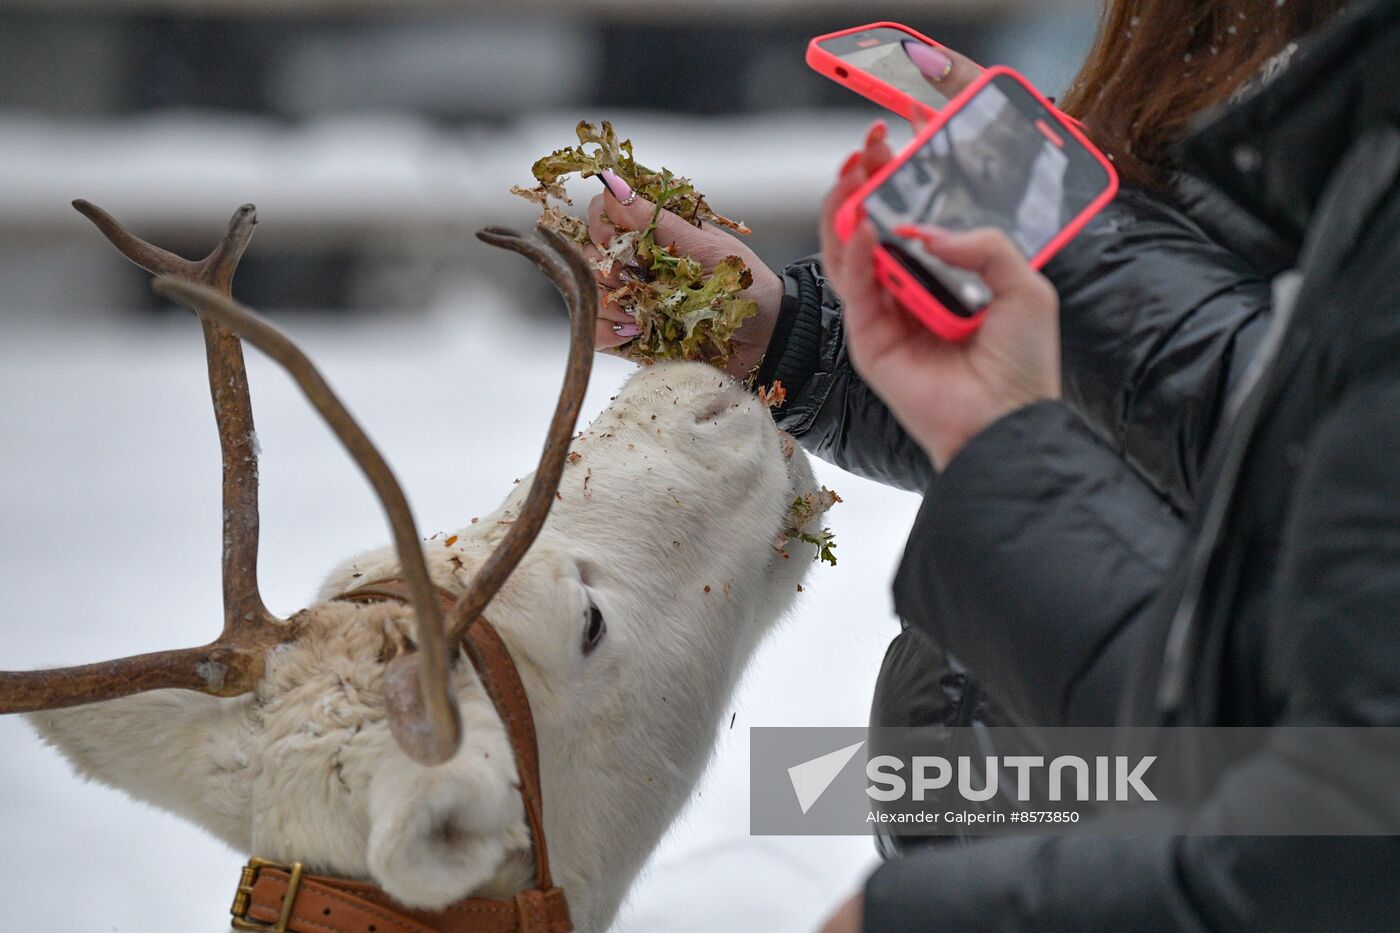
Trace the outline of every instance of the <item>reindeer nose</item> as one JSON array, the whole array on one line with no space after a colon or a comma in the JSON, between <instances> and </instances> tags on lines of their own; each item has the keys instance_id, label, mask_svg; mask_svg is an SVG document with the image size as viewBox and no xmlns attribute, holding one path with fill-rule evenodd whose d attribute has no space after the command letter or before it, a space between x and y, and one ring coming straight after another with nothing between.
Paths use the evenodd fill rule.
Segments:
<instances>
[{"instance_id":1,"label":"reindeer nose","mask_svg":"<svg viewBox=\"0 0 1400 933\"><path fill-rule=\"evenodd\" d=\"M750 399L748 394L735 386L726 386L703 400L695 416L696 424L712 422L729 414L743 410Z\"/></svg>"}]
</instances>

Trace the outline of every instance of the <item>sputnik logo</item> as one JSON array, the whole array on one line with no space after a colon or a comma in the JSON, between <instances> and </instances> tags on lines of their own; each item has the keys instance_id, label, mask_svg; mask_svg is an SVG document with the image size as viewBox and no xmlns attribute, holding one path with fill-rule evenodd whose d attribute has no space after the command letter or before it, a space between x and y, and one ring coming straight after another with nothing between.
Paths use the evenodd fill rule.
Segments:
<instances>
[{"instance_id":1,"label":"sputnik logo","mask_svg":"<svg viewBox=\"0 0 1400 933\"><path fill-rule=\"evenodd\" d=\"M831 785L865 742L861 741L788 768L788 773L802 813L806 814Z\"/></svg>"}]
</instances>

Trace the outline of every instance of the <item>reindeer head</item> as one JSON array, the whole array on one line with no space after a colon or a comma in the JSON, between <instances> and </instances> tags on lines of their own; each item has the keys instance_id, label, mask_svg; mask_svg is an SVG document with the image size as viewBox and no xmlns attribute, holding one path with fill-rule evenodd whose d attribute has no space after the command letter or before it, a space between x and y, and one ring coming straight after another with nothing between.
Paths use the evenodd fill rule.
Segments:
<instances>
[{"instance_id":1,"label":"reindeer head","mask_svg":"<svg viewBox=\"0 0 1400 933\"><path fill-rule=\"evenodd\" d=\"M305 356L283 335L226 296L235 266L252 230L251 206L236 214L224 242L202 263L188 263L132 238L102 211L77 203L130 259L160 274L157 290L193 308L204 322L216 416L224 451L224 634L212 645L65 670L0 674L0 712L38 711L33 722L85 773L200 824L241 850L342 877L371 879L405 904L435 909L467 895L508 896L534 881L546 838L581 930L606 927L629 884L703 770L725 699L759 639L790 602L812 558L809 545L784 540L793 499L816 491L806 459L776 428L763 405L722 373L701 364L663 364L639 370L588 429L570 441L590 367L597 297L588 268L570 247L542 231L543 241L490 230L482 238L529 256L553 279L571 308L572 337L568 372L539 466L496 510L451 535L420 543L405 498L381 457ZM286 367L368 476L387 511L396 545L346 562L325 581L319 602L285 621L270 616L257 593L257 458L239 335ZM510 650L534 713L545 814L542 834L534 831L516 787L535 778L502 724L469 636L484 611ZM334 597L374 580L403 580L412 605L337 601ZM434 591L458 596L445 613Z\"/></svg>"}]
</instances>

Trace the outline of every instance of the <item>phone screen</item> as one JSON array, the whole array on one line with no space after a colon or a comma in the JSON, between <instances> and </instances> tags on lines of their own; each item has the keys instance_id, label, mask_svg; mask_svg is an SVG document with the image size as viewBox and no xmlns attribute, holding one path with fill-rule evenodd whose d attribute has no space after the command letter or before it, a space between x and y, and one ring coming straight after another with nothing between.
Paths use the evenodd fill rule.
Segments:
<instances>
[{"instance_id":1,"label":"phone screen","mask_svg":"<svg viewBox=\"0 0 1400 933\"><path fill-rule=\"evenodd\" d=\"M990 301L991 293L977 274L949 266L924 251L919 244L893 235L892 230L906 224L929 225L957 231L993 226L1005 232L1028 259L1037 254L1099 197L1111 183L1108 171L1017 79L1000 74L988 82L935 133L922 147L865 199L866 213L879 233L882 245L954 314L973 317Z\"/></svg>"},{"instance_id":2,"label":"phone screen","mask_svg":"<svg viewBox=\"0 0 1400 933\"><path fill-rule=\"evenodd\" d=\"M826 40L818 44L822 49L841 59L853 68L864 72L903 92L911 97L936 109L941 109L948 99L925 78L910 60L902 44L905 40L925 44L905 31L888 27L878 27Z\"/></svg>"}]
</instances>

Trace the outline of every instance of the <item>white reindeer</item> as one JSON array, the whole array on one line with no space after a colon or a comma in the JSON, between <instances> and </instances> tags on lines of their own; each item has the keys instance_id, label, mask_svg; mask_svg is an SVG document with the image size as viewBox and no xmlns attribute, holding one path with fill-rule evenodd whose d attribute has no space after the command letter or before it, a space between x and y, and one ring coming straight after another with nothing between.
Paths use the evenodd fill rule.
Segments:
<instances>
[{"instance_id":1,"label":"white reindeer","mask_svg":"<svg viewBox=\"0 0 1400 933\"><path fill-rule=\"evenodd\" d=\"M545 839L577 929L596 932L609 927L628 888L703 772L728 698L759 641L790 604L813 557L811 546L792 539L795 499L825 508L804 455L777 430L764 405L712 367L684 362L642 368L585 431L554 453L563 474L556 493L549 485L549 448L536 478L524 480L495 512L422 547L431 583L455 595L471 592L480 569L532 508L526 497L552 505L547 522L494 595L487 616L505 641L526 690L538 733ZM369 881L406 907L436 910L468 896L508 899L536 882L515 757L505 727L475 672L455 646L446 659L461 740L435 755L405 744L385 670L428 653L421 605L332 601L366 581L412 578L416 547L403 556L402 514L386 499L401 545L356 557L328 576L315 605L269 630L256 591L256 479L253 465L251 509L226 511L225 590L231 628L255 618L251 637L220 652L203 649L192 676L189 652L165 653L163 682L137 660L113 663L98 673L121 672L99 686L74 671L0 675L0 711L32 710L30 721L82 774L191 820L240 851L329 876ZM226 466L225 502L247 506L250 448L231 432L239 411L219 396L215 346L238 348L226 325L279 357L273 331L216 292L164 278L158 288L195 308L205 320ZM185 264L132 238L85 201L83 208L128 256L148 267L226 289L252 224L250 207L205 264ZM524 239L500 243L532 256L560 285L574 310L575 363L590 354L592 282L571 256L567 267ZM554 423L571 432L574 418L563 401ZM347 432L312 394L344 439Z\"/></svg>"}]
</instances>

